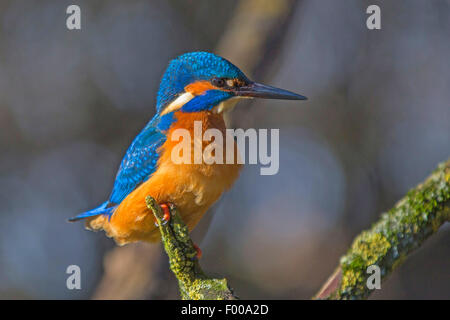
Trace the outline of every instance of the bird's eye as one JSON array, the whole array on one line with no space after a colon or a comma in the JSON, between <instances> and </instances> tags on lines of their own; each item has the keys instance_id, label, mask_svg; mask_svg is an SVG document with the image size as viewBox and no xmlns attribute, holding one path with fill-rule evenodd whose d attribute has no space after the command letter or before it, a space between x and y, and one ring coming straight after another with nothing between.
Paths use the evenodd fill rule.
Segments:
<instances>
[{"instance_id":1,"label":"bird's eye","mask_svg":"<svg viewBox=\"0 0 450 320\"><path fill-rule=\"evenodd\" d=\"M221 87L225 86L225 80L222 78L213 78L211 82L212 82L213 85L217 87Z\"/></svg>"}]
</instances>

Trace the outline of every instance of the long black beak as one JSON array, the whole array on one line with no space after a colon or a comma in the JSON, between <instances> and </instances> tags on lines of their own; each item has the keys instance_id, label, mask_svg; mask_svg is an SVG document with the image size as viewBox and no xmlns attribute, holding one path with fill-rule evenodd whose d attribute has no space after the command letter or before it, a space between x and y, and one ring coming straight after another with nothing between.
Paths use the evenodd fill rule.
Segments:
<instances>
[{"instance_id":1,"label":"long black beak","mask_svg":"<svg viewBox=\"0 0 450 320\"><path fill-rule=\"evenodd\" d=\"M254 82L250 82L248 85L237 88L235 92L236 96L250 97L270 99L275 99L296 100L307 100L306 97L289 91L266 85L261 84Z\"/></svg>"}]
</instances>

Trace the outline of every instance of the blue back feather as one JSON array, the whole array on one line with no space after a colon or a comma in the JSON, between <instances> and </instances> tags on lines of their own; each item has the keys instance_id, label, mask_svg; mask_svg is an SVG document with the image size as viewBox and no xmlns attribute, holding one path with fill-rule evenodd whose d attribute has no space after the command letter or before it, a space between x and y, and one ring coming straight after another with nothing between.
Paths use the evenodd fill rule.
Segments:
<instances>
[{"instance_id":1,"label":"blue back feather","mask_svg":"<svg viewBox=\"0 0 450 320\"><path fill-rule=\"evenodd\" d=\"M119 169L117 173L112 193L109 200L111 203L118 204L132 191L140 184L148 179L149 177L156 169L157 162L159 158L158 149L166 140L166 136L158 129L157 125L161 119L156 115L134 140L129 147L122 161Z\"/></svg>"}]
</instances>

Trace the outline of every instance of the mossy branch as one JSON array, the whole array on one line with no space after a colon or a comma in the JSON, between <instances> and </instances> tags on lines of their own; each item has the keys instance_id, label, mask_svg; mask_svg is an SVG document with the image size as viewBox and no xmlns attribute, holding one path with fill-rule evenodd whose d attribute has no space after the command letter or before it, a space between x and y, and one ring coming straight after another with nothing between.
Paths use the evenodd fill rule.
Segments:
<instances>
[{"instance_id":1,"label":"mossy branch","mask_svg":"<svg viewBox=\"0 0 450 320\"><path fill-rule=\"evenodd\" d=\"M191 239L190 240L188 229L182 220L175 206L170 205L171 219L167 223L162 219L163 215L162 210L153 198L149 196L146 199L147 207L152 210L160 230L163 244L166 252L169 258L170 268L178 280L182 299L201 300L233 300L237 298L227 284L227 279L222 279L210 278L202 271L197 258L197 252Z\"/></svg>"},{"instance_id":2,"label":"mossy branch","mask_svg":"<svg viewBox=\"0 0 450 320\"><path fill-rule=\"evenodd\" d=\"M379 267L382 281L405 260L408 255L421 246L424 241L438 230L442 224L450 220L450 160L440 165L424 182L413 189L390 210L382 215L380 219L369 229L357 236L348 252L340 259L340 263L336 270L314 298L319 299L365 299L374 291L367 286L367 281L370 275L367 271L370 266L375 265ZM162 219L163 214L159 205L150 196L146 199L148 208L152 210L159 226L165 250L169 257L170 267L178 280L181 295L183 299L237 299L227 284L226 279L217 279L206 276L200 266L196 257L197 252L192 241L189 236L188 230L174 206L170 207L171 219L166 225Z\"/></svg>"},{"instance_id":3,"label":"mossy branch","mask_svg":"<svg viewBox=\"0 0 450 320\"><path fill-rule=\"evenodd\" d=\"M414 188L389 211L382 214L381 218L368 230L357 236L348 252L341 258L339 266L315 297L317 299L365 299L373 292L366 284L371 274L367 274L367 268L372 265L380 267L381 280L383 280L404 261L409 254L421 246L424 241L438 230L441 225L450 220L450 159L447 162L440 164L436 170L421 184Z\"/></svg>"}]
</instances>

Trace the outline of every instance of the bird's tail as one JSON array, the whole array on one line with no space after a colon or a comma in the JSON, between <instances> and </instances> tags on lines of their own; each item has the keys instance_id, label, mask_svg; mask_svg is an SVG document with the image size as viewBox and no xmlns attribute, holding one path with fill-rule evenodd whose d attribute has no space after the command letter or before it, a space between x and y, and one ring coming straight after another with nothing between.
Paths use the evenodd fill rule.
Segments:
<instances>
[{"instance_id":1,"label":"bird's tail","mask_svg":"<svg viewBox=\"0 0 450 320\"><path fill-rule=\"evenodd\" d=\"M84 212L74 217L68 219L68 221L73 222L81 220L86 218L95 216L100 215L106 215L109 217L111 216L116 206L111 206L111 202L107 201L106 202L102 204L98 207L89 211Z\"/></svg>"}]
</instances>

